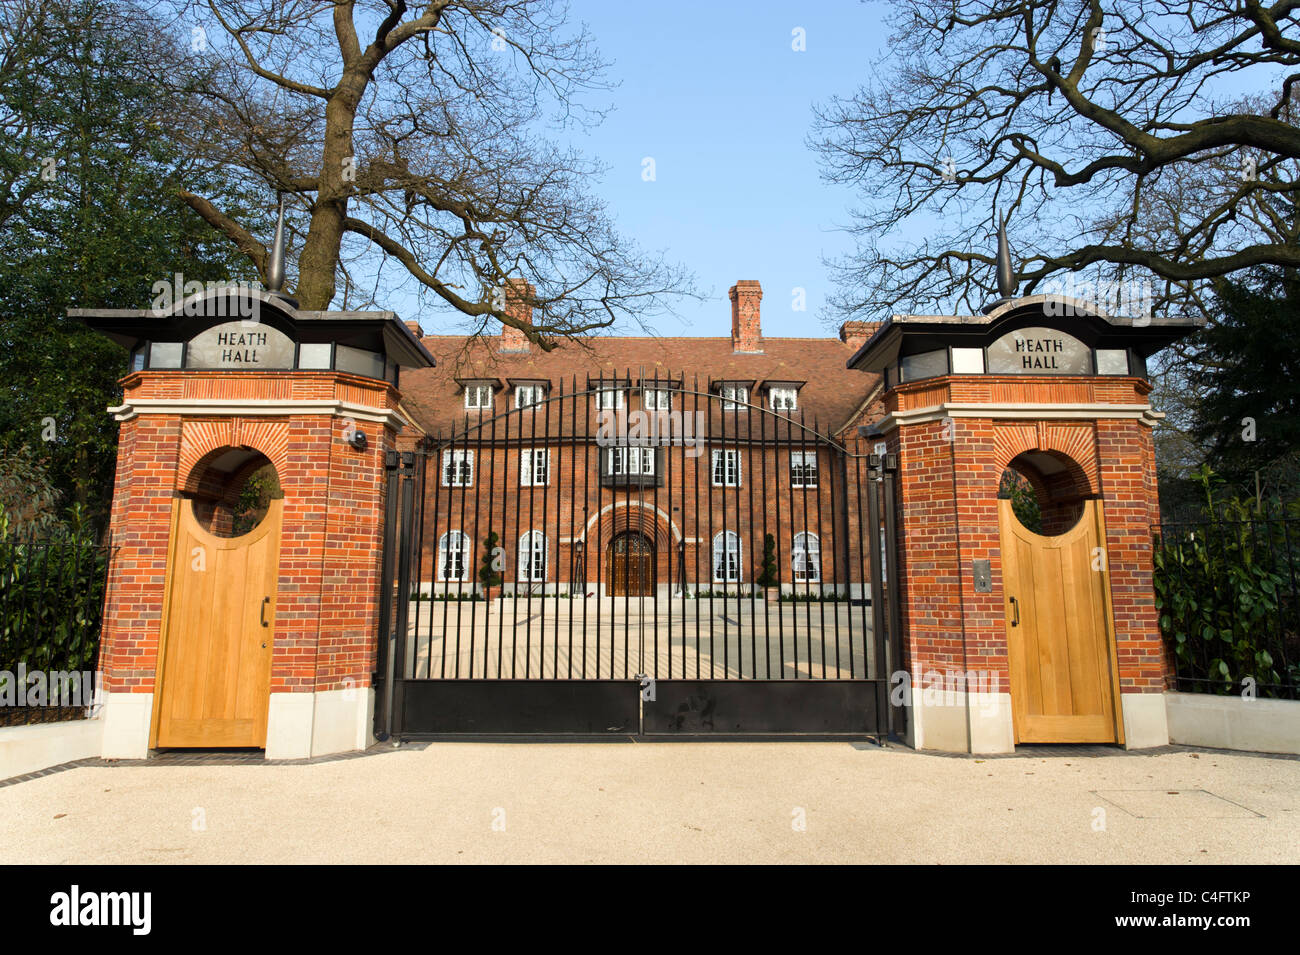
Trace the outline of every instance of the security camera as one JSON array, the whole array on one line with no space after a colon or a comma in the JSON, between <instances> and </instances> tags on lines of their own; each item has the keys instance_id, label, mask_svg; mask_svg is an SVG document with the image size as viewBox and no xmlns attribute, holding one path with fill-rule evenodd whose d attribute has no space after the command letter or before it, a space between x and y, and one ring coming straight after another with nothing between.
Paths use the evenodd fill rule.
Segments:
<instances>
[{"instance_id":1,"label":"security camera","mask_svg":"<svg viewBox=\"0 0 1300 955\"><path fill-rule=\"evenodd\" d=\"M368 446L368 440L366 434L360 430L354 430L351 435L349 442L357 451L365 451Z\"/></svg>"}]
</instances>

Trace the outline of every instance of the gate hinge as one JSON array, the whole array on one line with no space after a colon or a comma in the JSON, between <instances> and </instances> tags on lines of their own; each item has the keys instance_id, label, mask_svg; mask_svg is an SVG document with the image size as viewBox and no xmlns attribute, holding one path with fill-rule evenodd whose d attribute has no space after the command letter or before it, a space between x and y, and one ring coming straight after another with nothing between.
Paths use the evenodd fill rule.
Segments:
<instances>
[{"instance_id":1,"label":"gate hinge","mask_svg":"<svg viewBox=\"0 0 1300 955\"><path fill-rule=\"evenodd\" d=\"M644 674L638 674L637 678L640 683L640 697L643 702L656 702L656 682L654 678Z\"/></svg>"}]
</instances>

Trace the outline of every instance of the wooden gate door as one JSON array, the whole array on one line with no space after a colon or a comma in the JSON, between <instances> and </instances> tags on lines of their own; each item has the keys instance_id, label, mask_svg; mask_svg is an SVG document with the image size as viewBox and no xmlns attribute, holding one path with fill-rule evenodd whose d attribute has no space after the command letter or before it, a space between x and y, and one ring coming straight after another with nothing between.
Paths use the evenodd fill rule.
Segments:
<instances>
[{"instance_id":1,"label":"wooden gate door","mask_svg":"<svg viewBox=\"0 0 1300 955\"><path fill-rule=\"evenodd\" d=\"M255 529L237 538L221 538L204 530L195 517L191 500L177 500L174 506L166 604L164 611L159 694L154 713L155 747L265 747L283 501L272 499L266 516Z\"/></svg>"},{"instance_id":2,"label":"wooden gate door","mask_svg":"<svg viewBox=\"0 0 1300 955\"><path fill-rule=\"evenodd\" d=\"M608 577L611 596L653 596L654 570L654 551L648 540L640 533L624 533L614 539L609 547Z\"/></svg>"},{"instance_id":3,"label":"wooden gate door","mask_svg":"<svg viewBox=\"0 0 1300 955\"><path fill-rule=\"evenodd\" d=\"M1083 515L1071 531L1048 538L1027 530L1014 514L1010 500L999 500L1000 537L1011 690L1016 743L1124 742L1117 706L1119 693L1109 579L1103 544L1106 532L1101 501L1085 501Z\"/></svg>"}]
</instances>

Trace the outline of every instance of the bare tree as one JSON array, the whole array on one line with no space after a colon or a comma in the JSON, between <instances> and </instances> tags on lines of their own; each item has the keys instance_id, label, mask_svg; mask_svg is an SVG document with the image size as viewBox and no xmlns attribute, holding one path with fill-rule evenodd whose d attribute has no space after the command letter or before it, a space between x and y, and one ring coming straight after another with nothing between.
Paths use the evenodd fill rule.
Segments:
<instances>
[{"instance_id":1,"label":"bare tree","mask_svg":"<svg viewBox=\"0 0 1300 955\"><path fill-rule=\"evenodd\" d=\"M1299 0L1263 4L1257 0L1083 0L894 0L889 55L857 91L819 107L813 142L829 179L856 187L862 200L849 227L859 240L858 252L834 263L842 286L835 303L849 312L983 305L995 288L990 207L1009 212L1026 292L1063 273L1089 269L1111 280L1153 279L1156 308L1193 307L1207 280L1260 264L1300 266L1300 246L1284 223L1256 229L1239 212L1247 208L1267 217L1269 194L1295 198L1300 132L1291 114L1293 88L1300 76ZM901 227L925 231L920 241L902 241L893 233ZM1263 104L1238 103L1243 86L1267 98ZM1214 192L1194 195L1195 188L1209 184Z\"/></svg>"},{"instance_id":2,"label":"bare tree","mask_svg":"<svg viewBox=\"0 0 1300 955\"><path fill-rule=\"evenodd\" d=\"M214 62L213 79L196 93L202 110L179 121L180 132L211 162L239 168L290 197L300 213L296 295L305 309L373 299L393 281L411 282L484 326L492 317L519 328L546 349L556 336L577 335L652 311L691 287L689 276L660 257L643 253L616 232L605 210L586 188L597 166L547 137L557 128L599 120L601 111L583 102L606 89L602 64L584 28L568 26L564 7L545 0L296 0L178 0L198 57ZM247 228L206 196L188 192L183 197L198 214L228 238L265 274L267 249ZM503 289L531 284L532 327L505 313Z\"/></svg>"}]
</instances>

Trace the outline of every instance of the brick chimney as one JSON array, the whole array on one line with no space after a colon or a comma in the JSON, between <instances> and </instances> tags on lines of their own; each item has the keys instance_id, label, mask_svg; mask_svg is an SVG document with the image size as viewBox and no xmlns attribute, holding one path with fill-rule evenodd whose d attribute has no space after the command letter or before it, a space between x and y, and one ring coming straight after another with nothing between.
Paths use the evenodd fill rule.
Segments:
<instances>
[{"instance_id":1,"label":"brick chimney","mask_svg":"<svg viewBox=\"0 0 1300 955\"><path fill-rule=\"evenodd\" d=\"M535 288L523 278L509 278L506 283L506 295L505 310L508 315L531 326L532 322L532 307L528 300L535 294ZM503 323L501 332L499 350L503 352L527 352L531 350L531 342L521 330Z\"/></svg>"},{"instance_id":2,"label":"brick chimney","mask_svg":"<svg viewBox=\"0 0 1300 955\"><path fill-rule=\"evenodd\" d=\"M756 280L739 280L729 291L729 297L732 303L732 332L733 352L761 353L763 351L760 318L760 306L762 295L761 283Z\"/></svg>"},{"instance_id":3,"label":"brick chimney","mask_svg":"<svg viewBox=\"0 0 1300 955\"><path fill-rule=\"evenodd\" d=\"M866 321L846 321L840 326L839 338L855 353L871 338L882 323Z\"/></svg>"},{"instance_id":4,"label":"brick chimney","mask_svg":"<svg viewBox=\"0 0 1300 955\"><path fill-rule=\"evenodd\" d=\"M418 321L410 320L403 322L409 330L410 330L417 340L423 339L423 332L422 327Z\"/></svg>"}]
</instances>

